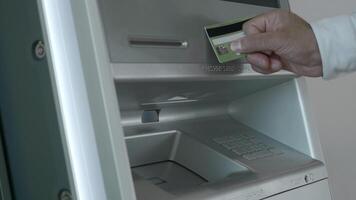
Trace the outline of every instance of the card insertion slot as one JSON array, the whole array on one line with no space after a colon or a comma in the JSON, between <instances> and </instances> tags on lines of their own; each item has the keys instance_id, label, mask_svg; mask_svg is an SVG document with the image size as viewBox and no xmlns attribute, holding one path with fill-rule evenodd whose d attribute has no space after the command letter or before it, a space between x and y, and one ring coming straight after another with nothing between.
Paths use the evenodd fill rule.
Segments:
<instances>
[{"instance_id":1,"label":"card insertion slot","mask_svg":"<svg viewBox=\"0 0 356 200\"><path fill-rule=\"evenodd\" d=\"M206 30L208 34L209 37L215 37L228 34L233 33L237 31L239 31L243 29L243 24L249 20L245 20L243 21L231 24L228 24L224 26L212 27L207 28Z\"/></svg>"},{"instance_id":2,"label":"card insertion slot","mask_svg":"<svg viewBox=\"0 0 356 200\"><path fill-rule=\"evenodd\" d=\"M137 38L130 38L128 39L131 46L140 47L159 47L178 48L187 48L188 46L188 41L180 40L165 39L149 38L139 38L135 37Z\"/></svg>"},{"instance_id":3,"label":"card insertion slot","mask_svg":"<svg viewBox=\"0 0 356 200\"><path fill-rule=\"evenodd\" d=\"M280 7L280 1L278 0L268 0L270 1L263 0L265 1L261 0L223 0L221 1L225 1L237 3L249 4L254 5L267 7L278 8Z\"/></svg>"}]
</instances>

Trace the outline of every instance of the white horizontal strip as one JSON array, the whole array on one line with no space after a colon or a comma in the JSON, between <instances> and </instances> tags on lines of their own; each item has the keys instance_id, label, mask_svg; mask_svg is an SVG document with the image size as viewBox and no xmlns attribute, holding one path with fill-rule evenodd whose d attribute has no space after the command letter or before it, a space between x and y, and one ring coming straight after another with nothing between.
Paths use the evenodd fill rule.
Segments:
<instances>
[{"instance_id":1,"label":"white horizontal strip","mask_svg":"<svg viewBox=\"0 0 356 200\"><path fill-rule=\"evenodd\" d=\"M219 45L234 41L239 39L245 36L244 32L239 32L235 34L234 34L219 38L213 39L212 42L214 45Z\"/></svg>"}]
</instances>

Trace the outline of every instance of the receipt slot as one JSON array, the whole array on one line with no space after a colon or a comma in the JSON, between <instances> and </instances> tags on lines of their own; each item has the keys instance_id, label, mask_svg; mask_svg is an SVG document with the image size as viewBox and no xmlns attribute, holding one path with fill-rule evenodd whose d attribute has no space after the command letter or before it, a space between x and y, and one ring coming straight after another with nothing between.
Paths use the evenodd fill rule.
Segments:
<instances>
[{"instance_id":1,"label":"receipt slot","mask_svg":"<svg viewBox=\"0 0 356 200\"><path fill-rule=\"evenodd\" d=\"M241 60L220 64L217 60L206 37L204 27L234 19L252 17L279 8L288 9L288 1L206 0L144 0L88 0L84 1L54 0L50 1L38 0L38 11L46 52L46 59L38 62L44 64L49 74L42 74L50 83L41 85L51 89L53 99L48 99L52 104L34 104L26 113L53 104L54 112L42 112L51 115L57 131L42 135L32 134L44 145L33 145L35 149L51 144L62 144L51 147L58 150L52 158L54 164L48 167L66 169L67 175L58 176L65 187L57 187L41 194L58 195L58 191L64 191L74 199L89 200L260 200L296 200L302 198L306 200L331 200L328 183L328 176L318 134L314 125L304 79L284 71L269 75L262 75L254 72L249 64ZM19 181L11 185L19 191L26 192ZM44 136L54 140L43 140ZM16 169L10 164L10 171ZM6 141L11 148L11 140Z\"/></svg>"}]
</instances>

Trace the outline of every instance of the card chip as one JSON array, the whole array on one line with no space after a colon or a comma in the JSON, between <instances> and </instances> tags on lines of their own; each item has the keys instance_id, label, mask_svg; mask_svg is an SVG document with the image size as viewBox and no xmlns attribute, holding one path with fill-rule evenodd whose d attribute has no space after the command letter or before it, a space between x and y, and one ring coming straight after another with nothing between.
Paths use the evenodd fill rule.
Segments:
<instances>
[{"instance_id":1,"label":"card chip","mask_svg":"<svg viewBox=\"0 0 356 200\"><path fill-rule=\"evenodd\" d=\"M243 31L242 30L243 24L248 20L237 20L227 23L218 24L205 27L205 30L211 45L217 58L220 63L226 63L232 61L237 60L244 57L244 55L240 54L237 53L231 50L230 46L232 42L237 40L245 36Z\"/></svg>"},{"instance_id":2,"label":"card chip","mask_svg":"<svg viewBox=\"0 0 356 200\"><path fill-rule=\"evenodd\" d=\"M216 49L219 55L223 55L229 53L229 51L227 47L222 45L221 45L217 47L216 48Z\"/></svg>"}]
</instances>

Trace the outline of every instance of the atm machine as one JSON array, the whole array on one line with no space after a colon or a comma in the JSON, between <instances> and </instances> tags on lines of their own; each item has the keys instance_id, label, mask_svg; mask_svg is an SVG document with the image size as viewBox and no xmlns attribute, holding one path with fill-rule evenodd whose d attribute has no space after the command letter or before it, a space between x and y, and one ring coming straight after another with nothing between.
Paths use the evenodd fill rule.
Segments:
<instances>
[{"instance_id":1,"label":"atm machine","mask_svg":"<svg viewBox=\"0 0 356 200\"><path fill-rule=\"evenodd\" d=\"M318 134L314 126L306 87L305 80L285 71L269 75L255 73L248 64L242 60L219 65L204 33L204 26L239 18L252 17L278 8L289 9L288 0L91 0L81 1L59 0L37 0L38 22L43 34L34 46L34 57L48 68L49 87L54 99L49 98L55 111L50 113L58 126L58 139L62 154L56 154L63 166L67 173L58 178L69 188L62 190L56 185L53 191L61 191L58 196L46 196L55 199L105 200L298 200L331 200L328 182L328 176ZM15 180L11 185L16 197L17 185L23 184ZM11 140L5 138L5 143L11 147ZM10 173L14 173L15 167L10 165Z\"/></svg>"}]
</instances>

